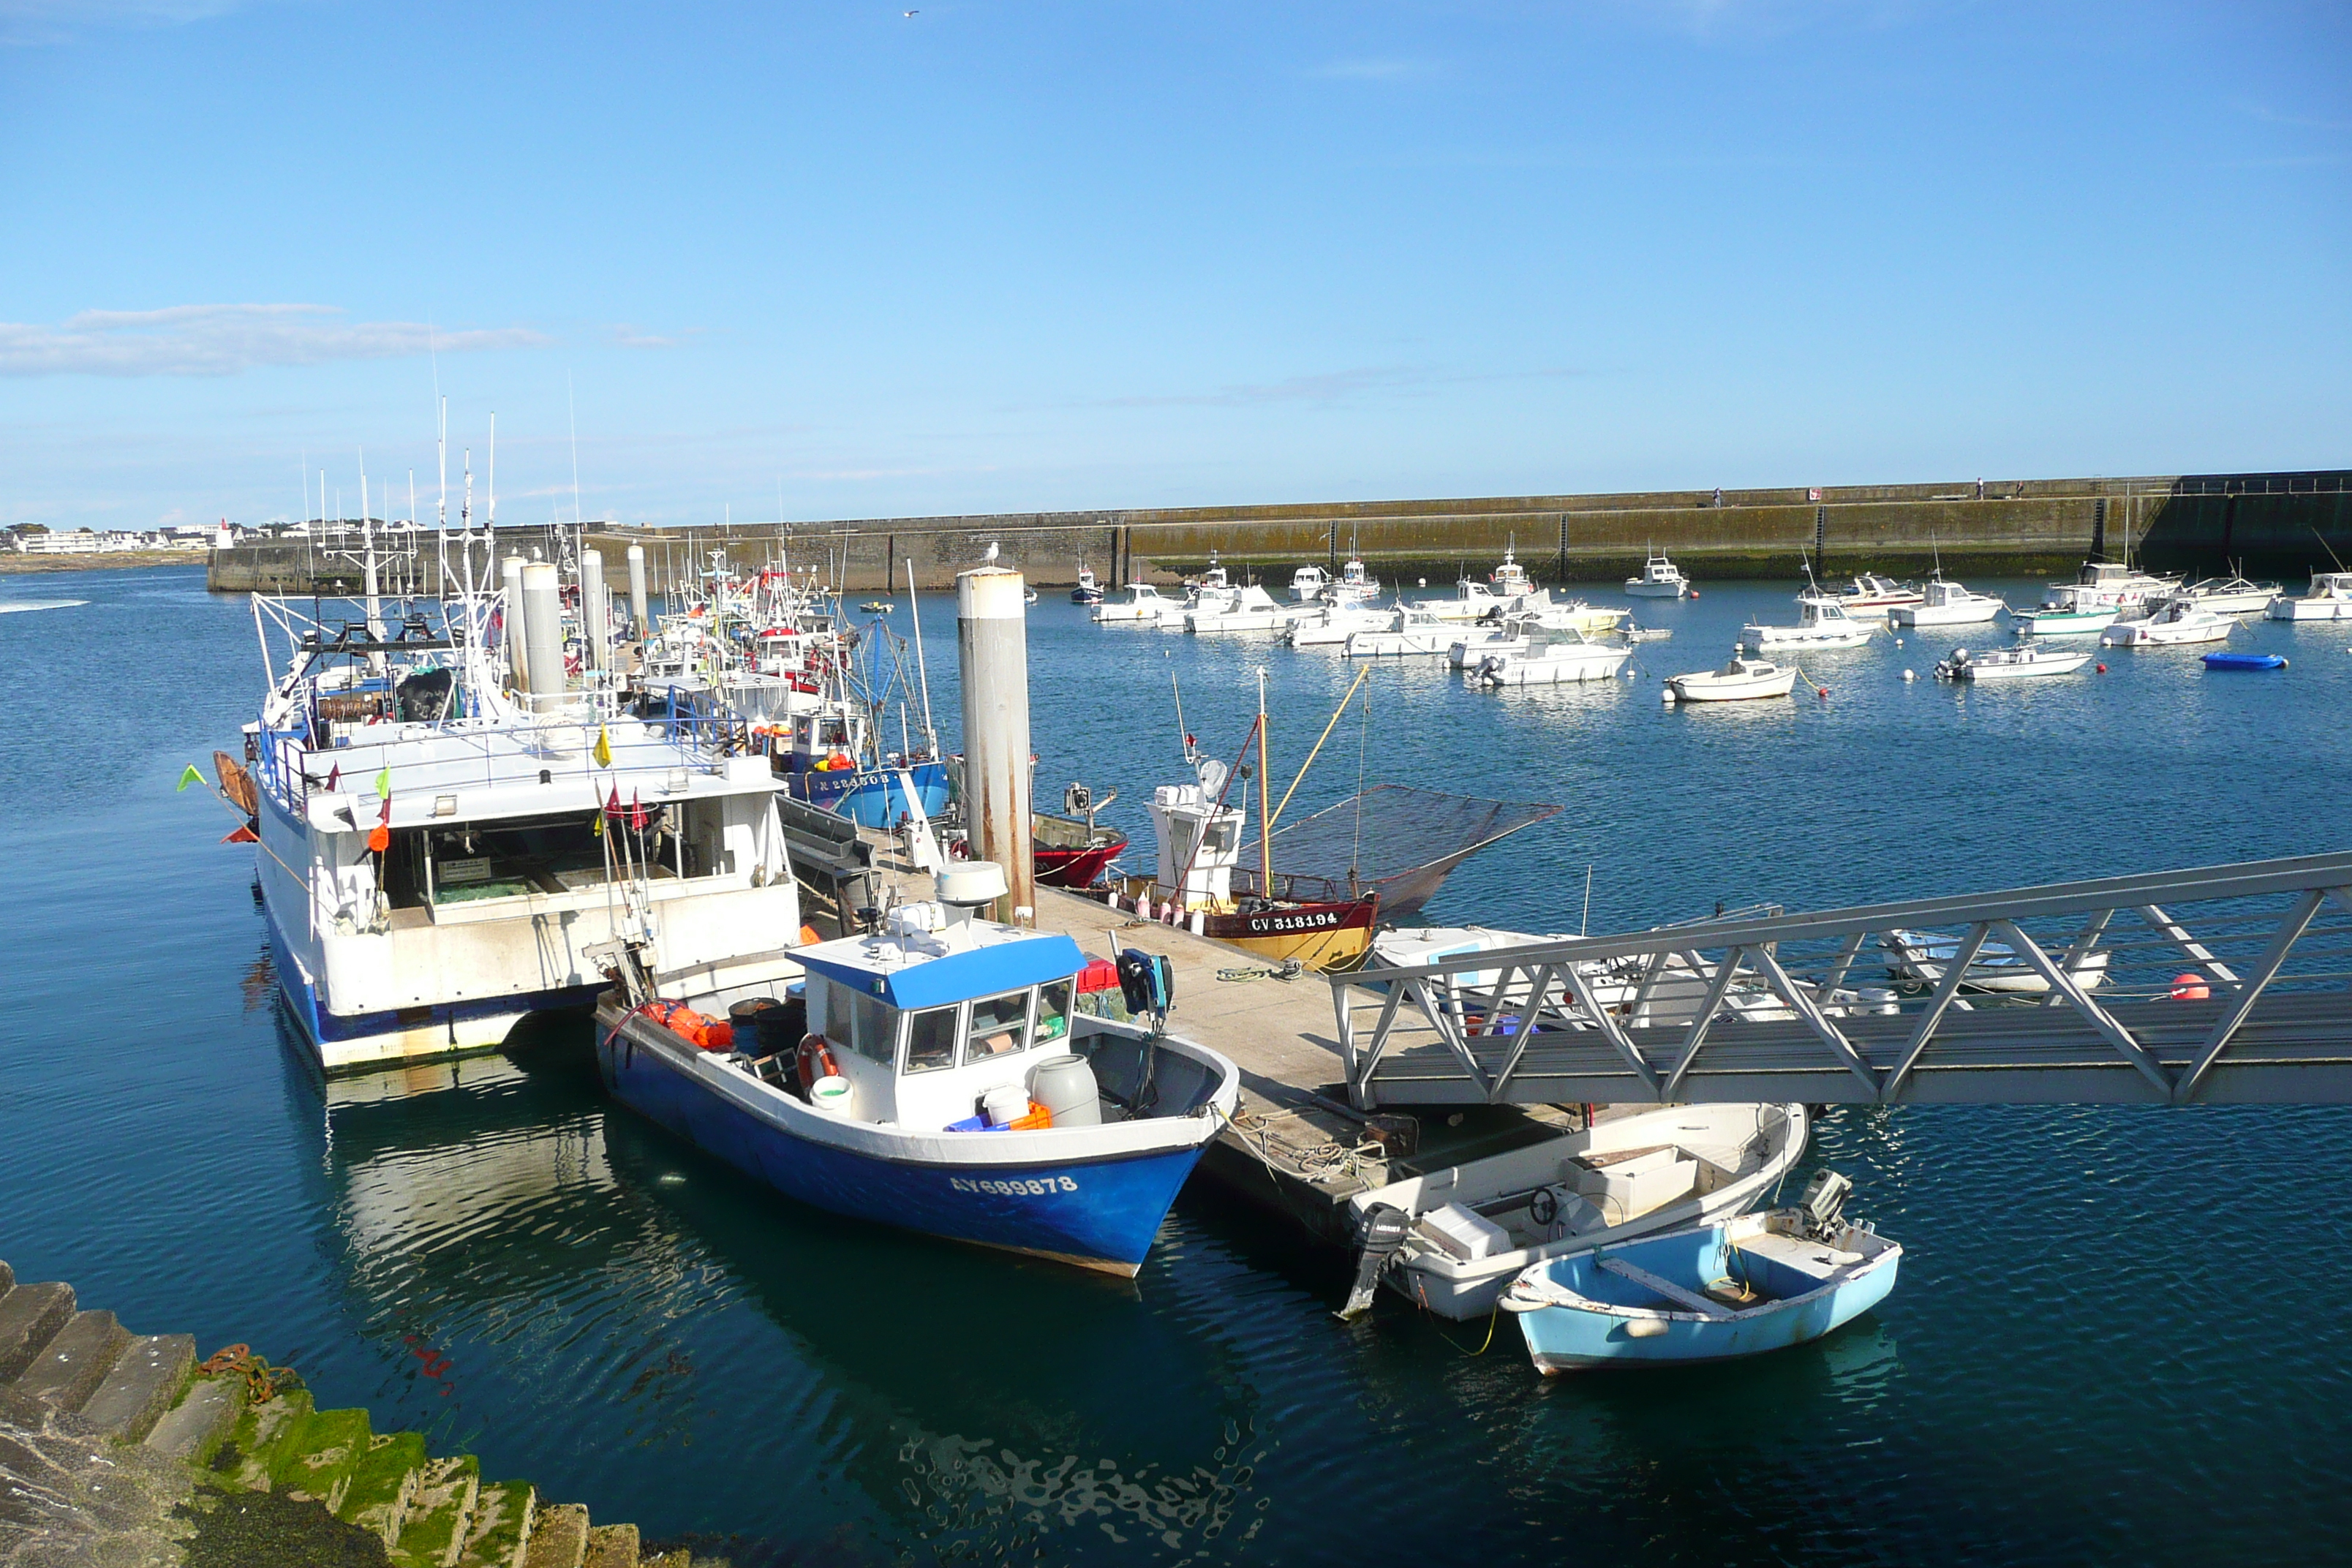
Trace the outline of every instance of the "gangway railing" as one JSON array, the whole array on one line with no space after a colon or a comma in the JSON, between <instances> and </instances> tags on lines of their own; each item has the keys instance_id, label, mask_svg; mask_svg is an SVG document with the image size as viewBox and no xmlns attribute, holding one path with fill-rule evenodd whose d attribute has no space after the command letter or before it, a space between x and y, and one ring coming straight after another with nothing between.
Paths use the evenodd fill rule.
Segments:
<instances>
[{"instance_id":1,"label":"gangway railing","mask_svg":"<svg viewBox=\"0 0 2352 1568\"><path fill-rule=\"evenodd\" d=\"M1329 977L1349 1093L1359 1106L1485 1103L1776 1100L1878 1103L2352 1102L2352 851L1803 913L1727 917L1618 935L1555 939Z\"/></svg>"}]
</instances>

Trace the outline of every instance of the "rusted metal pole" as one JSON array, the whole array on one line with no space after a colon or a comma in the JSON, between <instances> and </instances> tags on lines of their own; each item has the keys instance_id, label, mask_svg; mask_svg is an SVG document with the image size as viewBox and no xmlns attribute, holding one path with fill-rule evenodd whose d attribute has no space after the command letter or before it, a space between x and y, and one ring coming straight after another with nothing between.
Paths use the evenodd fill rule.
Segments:
<instances>
[{"instance_id":1,"label":"rusted metal pole","mask_svg":"<svg viewBox=\"0 0 2352 1568\"><path fill-rule=\"evenodd\" d=\"M957 584L964 752L963 784L972 854L1003 867L1010 890L996 911L997 918L1020 926L1034 926L1035 900L1030 802L1031 745L1025 641L1024 579L1019 572L989 565L958 574Z\"/></svg>"}]
</instances>

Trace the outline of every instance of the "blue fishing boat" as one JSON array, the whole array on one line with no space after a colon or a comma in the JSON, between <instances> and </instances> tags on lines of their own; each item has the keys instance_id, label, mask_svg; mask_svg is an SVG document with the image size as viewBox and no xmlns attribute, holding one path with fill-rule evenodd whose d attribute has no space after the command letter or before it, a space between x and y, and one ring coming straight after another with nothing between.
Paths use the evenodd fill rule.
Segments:
<instances>
[{"instance_id":1,"label":"blue fishing boat","mask_svg":"<svg viewBox=\"0 0 2352 1568\"><path fill-rule=\"evenodd\" d=\"M1666 1365L1736 1359L1818 1340L1880 1303L1895 1284L1902 1249L1867 1226L1845 1222L1841 1211L1851 1184L1833 1172L1822 1172L1809 1184L1798 1206L1593 1248L1539 1263L1521 1273L1498 1304L1516 1315L1534 1364L1545 1375L1601 1367Z\"/></svg>"},{"instance_id":2,"label":"blue fishing boat","mask_svg":"<svg viewBox=\"0 0 2352 1568\"><path fill-rule=\"evenodd\" d=\"M2230 671L2266 671L2286 668L2289 662L2285 657L2270 654L2216 652L2202 656L2203 666L2208 669Z\"/></svg>"},{"instance_id":3,"label":"blue fishing boat","mask_svg":"<svg viewBox=\"0 0 2352 1568\"><path fill-rule=\"evenodd\" d=\"M599 1002L596 1053L604 1082L616 1099L791 1198L841 1215L1130 1276L1138 1270L1181 1186L1238 1100L1238 1069L1220 1053L1173 1036L1077 1011L1076 984L1086 961L1070 937L1003 926L972 912L1005 887L1001 868L971 861L940 874L940 900L898 906L877 932L792 949L756 979L735 970L722 985L625 968L623 986ZM805 977L797 1004L782 996L790 975Z\"/></svg>"},{"instance_id":4,"label":"blue fishing boat","mask_svg":"<svg viewBox=\"0 0 2352 1568\"><path fill-rule=\"evenodd\" d=\"M950 798L949 773L945 762L919 755L879 754L868 744L866 716L856 704L828 700L813 711L797 714L775 730L771 740L771 763L786 793L794 799L838 815L863 826L894 828L917 816L929 820L944 811Z\"/></svg>"}]
</instances>

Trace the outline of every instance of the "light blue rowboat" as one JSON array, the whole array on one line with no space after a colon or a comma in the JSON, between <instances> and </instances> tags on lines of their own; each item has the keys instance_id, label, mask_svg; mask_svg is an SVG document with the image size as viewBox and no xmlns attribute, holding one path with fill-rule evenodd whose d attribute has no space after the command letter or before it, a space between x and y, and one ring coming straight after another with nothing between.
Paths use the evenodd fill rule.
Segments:
<instances>
[{"instance_id":1,"label":"light blue rowboat","mask_svg":"<svg viewBox=\"0 0 2352 1568\"><path fill-rule=\"evenodd\" d=\"M1516 1314L1534 1364L1545 1375L1598 1367L1661 1365L1730 1360L1808 1342L1828 1334L1881 1302L1895 1287L1902 1248L1873 1230L1837 1218L1847 1184L1832 1173L1821 1173L1798 1208L1781 1209L1571 1254L1531 1267L1517 1278L1499 1305Z\"/></svg>"}]
</instances>

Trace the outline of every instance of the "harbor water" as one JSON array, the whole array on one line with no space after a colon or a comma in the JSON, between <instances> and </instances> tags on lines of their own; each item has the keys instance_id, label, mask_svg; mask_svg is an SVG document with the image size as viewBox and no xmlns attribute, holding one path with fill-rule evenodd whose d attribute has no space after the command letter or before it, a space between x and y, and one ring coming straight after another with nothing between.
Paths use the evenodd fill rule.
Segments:
<instances>
[{"instance_id":1,"label":"harbor water","mask_svg":"<svg viewBox=\"0 0 2352 1568\"><path fill-rule=\"evenodd\" d=\"M300 1369L324 1403L367 1405L378 1431L404 1427L661 1540L730 1541L738 1563L1528 1561L1692 1563L2299 1560L2337 1554L2352 1515L2341 1472L2352 1385L2338 1299L2352 1215L2352 1109L1832 1109L1794 1181L1826 1162L1855 1180L1854 1209L1906 1247L1901 1287L1882 1308L1828 1341L1734 1366L1543 1381L1511 1325L1433 1321L1395 1298L1342 1326L1346 1263L1195 1184L1133 1284L867 1228L794 1207L604 1099L580 1021L527 1026L504 1058L321 1083L278 1011L247 849L218 843L234 820L180 772L236 744L264 682L246 601L205 593L200 568L78 574L71 605L0 616L0 838L11 983L0 995L0 1251L25 1279L65 1279L141 1331L193 1331L205 1352L236 1340ZM1661 705L1659 677L1720 664L1744 620L1793 620L1792 584L1702 585L1701 600L1639 606L1674 637L1639 648L1632 679L1486 694L1432 658L1385 663L1339 725L1286 820L1380 781L1566 805L1565 813L1465 863L1426 918L1562 931L1611 931L1765 900L1801 909L2347 847L2352 837L2352 626L2249 622L2226 647L2292 656L2284 673L2208 675L2192 649L2101 653L2108 672L1972 690L1928 679L1951 647L2006 645L1996 626L1804 657L1797 699L1696 709ZM1031 690L1040 805L1075 779L1122 795L1106 816L1148 843L1141 801L1181 774L1172 676L1203 750L1234 755L1267 670L1276 785L1286 783L1357 669L1327 651L1108 627L1051 596L1031 612ZM923 603L935 715L955 714L952 599ZM1975 584L2024 604L2039 584Z\"/></svg>"}]
</instances>

